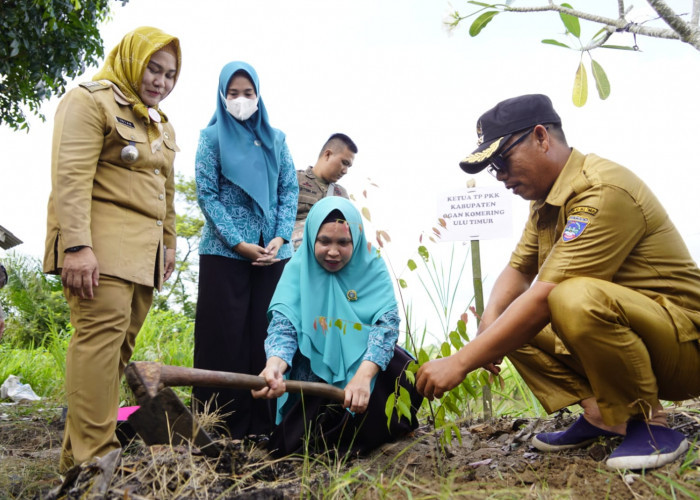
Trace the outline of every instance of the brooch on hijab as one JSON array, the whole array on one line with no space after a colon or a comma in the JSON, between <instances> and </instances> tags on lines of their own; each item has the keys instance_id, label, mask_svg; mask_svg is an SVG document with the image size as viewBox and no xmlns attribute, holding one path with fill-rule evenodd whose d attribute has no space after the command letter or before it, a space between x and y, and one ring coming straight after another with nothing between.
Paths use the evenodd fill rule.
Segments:
<instances>
[{"instance_id":1,"label":"brooch on hijab","mask_svg":"<svg viewBox=\"0 0 700 500\"><path fill-rule=\"evenodd\" d=\"M160 114L155 108L149 107L148 110L148 114L150 118L153 122L159 123L161 122L161 118Z\"/></svg>"},{"instance_id":2,"label":"brooch on hijab","mask_svg":"<svg viewBox=\"0 0 700 500\"><path fill-rule=\"evenodd\" d=\"M346 295L348 301L357 301L358 298L357 293L355 290L348 290L347 294Z\"/></svg>"}]
</instances>

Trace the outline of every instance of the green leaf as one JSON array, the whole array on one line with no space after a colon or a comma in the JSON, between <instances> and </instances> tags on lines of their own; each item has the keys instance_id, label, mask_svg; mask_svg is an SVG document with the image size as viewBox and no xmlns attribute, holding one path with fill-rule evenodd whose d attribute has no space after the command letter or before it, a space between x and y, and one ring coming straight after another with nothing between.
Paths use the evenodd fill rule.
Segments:
<instances>
[{"instance_id":1,"label":"green leaf","mask_svg":"<svg viewBox=\"0 0 700 500\"><path fill-rule=\"evenodd\" d=\"M449 333L449 335L450 341L455 348L459 350L460 349L464 346L460 336L456 331L453 331Z\"/></svg>"},{"instance_id":2,"label":"green leaf","mask_svg":"<svg viewBox=\"0 0 700 500\"><path fill-rule=\"evenodd\" d=\"M411 418L410 403L408 405L406 402L403 398L400 397L396 405L398 409L399 415L406 417L410 422ZM410 398L409 396L409 400L410 402Z\"/></svg>"},{"instance_id":3,"label":"green leaf","mask_svg":"<svg viewBox=\"0 0 700 500\"><path fill-rule=\"evenodd\" d=\"M638 50L631 46L608 45L607 45L601 45L601 47L606 48L620 50L637 51L635 50Z\"/></svg>"},{"instance_id":4,"label":"green leaf","mask_svg":"<svg viewBox=\"0 0 700 500\"><path fill-rule=\"evenodd\" d=\"M541 41L541 43L546 44L548 44L562 47L566 48L570 48L569 46L563 43L553 39L545 39Z\"/></svg>"},{"instance_id":5,"label":"green leaf","mask_svg":"<svg viewBox=\"0 0 700 500\"><path fill-rule=\"evenodd\" d=\"M466 329L466 322L461 319L457 321L457 330L460 335L464 340L468 342L469 340Z\"/></svg>"},{"instance_id":6,"label":"green leaf","mask_svg":"<svg viewBox=\"0 0 700 500\"><path fill-rule=\"evenodd\" d=\"M429 253L426 247L422 245L418 247L418 252L420 256L425 262L429 262Z\"/></svg>"},{"instance_id":7,"label":"green leaf","mask_svg":"<svg viewBox=\"0 0 700 500\"><path fill-rule=\"evenodd\" d=\"M443 402L443 403L447 408L450 412L457 416L461 416L461 412L460 410L450 398L445 398Z\"/></svg>"},{"instance_id":8,"label":"green leaf","mask_svg":"<svg viewBox=\"0 0 700 500\"><path fill-rule=\"evenodd\" d=\"M608 78L601 65L595 60L591 59L591 68L594 78L599 96L602 101L608 98L611 92L610 85Z\"/></svg>"},{"instance_id":9,"label":"green leaf","mask_svg":"<svg viewBox=\"0 0 700 500\"><path fill-rule=\"evenodd\" d=\"M399 286L404 289L407 288L407 284L405 280L403 279L399 279L398 282L399 282Z\"/></svg>"},{"instance_id":10,"label":"green leaf","mask_svg":"<svg viewBox=\"0 0 700 500\"><path fill-rule=\"evenodd\" d=\"M413 419L412 418L410 407L406 405L403 401L399 401L397 405L399 411L399 415L405 417L409 422Z\"/></svg>"},{"instance_id":11,"label":"green leaf","mask_svg":"<svg viewBox=\"0 0 700 500\"><path fill-rule=\"evenodd\" d=\"M339 319L337 319L333 324L339 329L343 330L343 321Z\"/></svg>"},{"instance_id":12,"label":"green leaf","mask_svg":"<svg viewBox=\"0 0 700 500\"><path fill-rule=\"evenodd\" d=\"M443 357L447 357L451 355L451 349L450 345L446 342L443 342L441 346L441 353Z\"/></svg>"},{"instance_id":13,"label":"green leaf","mask_svg":"<svg viewBox=\"0 0 700 500\"><path fill-rule=\"evenodd\" d=\"M393 413L395 406L395 396L392 392L387 399L385 406L385 414L387 417L387 428L390 428L391 421L391 417Z\"/></svg>"},{"instance_id":14,"label":"green leaf","mask_svg":"<svg viewBox=\"0 0 700 500\"><path fill-rule=\"evenodd\" d=\"M466 380L461 383L462 388L474 399L477 399L478 396L474 388L469 381L470 380Z\"/></svg>"},{"instance_id":15,"label":"green leaf","mask_svg":"<svg viewBox=\"0 0 700 500\"><path fill-rule=\"evenodd\" d=\"M474 37L478 35L484 28L493 18L493 17L499 13L498 11L489 11L484 13L477 17L470 27L469 32L470 36Z\"/></svg>"},{"instance_id":16,"label":"green leaf","mask_svg":"<svg viewBox=\"0 0 700 500\"><path fill-rule=\"evenodd\" d=\"M415 386L415 373L411 371L406 370L404 373L405 376L408 381L414 386Z\"/></svg>"},{"instance_id":17,"label":"green leaf","mask_svg":"<svg viewBox=\"0 0 700 500\"><path fill-rule=\"evenodd\" d=\"M411 361L405 369L405 372L413 374L417 373L417 372L420 367L420 365L415 361Z\"/></svg>"},{"instance_id":18,"label":"green leaf","mask_svg":"<svg viewBox=\"0 0 700 500\"><path fill-rule=\"evenodd\" d=\"M431 359L430 358L427 352L422 348L421 348L418 355L419 364L421 365L429 361Z\"/></svg>"},{"instance_id":19,"label":"green leaf","mask_svg":"<svg viewBox=\"0 0 700 500\"><path fill-rule=\"evenodd\" d=\"M409 259L407 263L407 267L408 267L410 271L414 271L417 267L417 266L414 260L410 259Z\"/></svg>"},{"instance_id":20,"label":"green leaf","mask_svg":"<svg viewBox=\"0 0 700 500\"><path fill-rule=\"evenodd\" d=\"M462 437L461 432L459 428L456 424L452 423L451 426L451 432L458 441L461 447L462 443Z\"/></svg>"},{"instance_id":21,"label":"green leaf","mask_svg":"<svg viewBox=\"0 0 700 500\"><path fill-rule=\"evenodd\" d=\"M560 17L567 30L573 35L577 38L580 38L580 23L578 18L574 16L568 14L560 13ZM573 9L571 5L566 3L562 3L561 6L566 8Z\"/></svg>"},{"instance_id":22,"label":"green leaf","mask_svg":"<svg viewBox=\"0 0 700 500\"><path fill-rule=\"evenodd\" d=\"M595 40L600 37L601 38L607 33L607 29L604 27L594 34L591 40Z\"/></svg>"},{"instance_id":23,"label":"green leaf","mask_svg":"<svg viewBox=\"0 0 700 500\"><path fill-rule=\"evenodd\" d=\"M445 410L444 406L440 405L435 413L435 425L438 429L439 428L443 427L445 423Z\"/></svg>"},{"instance_id":24,"label":"green leaf","mask_svg":"<svg viewBox=\"0 0 700 500\"><path fill-rule=\"evenodd\" d=\"M584 106L587 100L588 90L586 69L581 61L576 72L573 89L572 98L574 105L578 107Z\"/></svg>"}]
</instances>

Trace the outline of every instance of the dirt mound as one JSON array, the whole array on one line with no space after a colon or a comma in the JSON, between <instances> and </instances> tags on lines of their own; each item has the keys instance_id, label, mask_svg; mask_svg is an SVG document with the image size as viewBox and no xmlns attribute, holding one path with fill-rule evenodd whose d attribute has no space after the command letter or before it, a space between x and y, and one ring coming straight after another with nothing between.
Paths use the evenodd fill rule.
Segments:
<instances>
[{"instance_id":1,"label":"dirt mound","mask_svg":"<svg viewBox=\"0 0 700 500\"><path fill-rule=\"evenodd\" d=\"M218 458L206 457L197 450L184 446L146 446L136 440L122 452L75 468L62 478L56 471L61 433L60 412L47 410L37 415L26 412L4 413L0 410L0 489L9 498L80 498L89 493L107 499L171 498L292 498L307 497L406 498L419 496L426 498L649 498L656 496L683 498L700 498L700 447L696 441L700 435L700 419L696 410L673 412L670 424L685 433L693 444L685 458L655 471L639 474L617 472L606 469L604 460L620 439L603 439L583 449L557 453L540 453L529 445L532 434L565 429L576 418L565 412L545 420L504 417L487 422L466 424L461 427L461 443L455 440L449 448L441 450L434 432L424 425L403 441L385 445L370 456L343 460L320 457L296 457L274 461L258 443L221 440L222 452Z\"/></svg>"}]
</instances>

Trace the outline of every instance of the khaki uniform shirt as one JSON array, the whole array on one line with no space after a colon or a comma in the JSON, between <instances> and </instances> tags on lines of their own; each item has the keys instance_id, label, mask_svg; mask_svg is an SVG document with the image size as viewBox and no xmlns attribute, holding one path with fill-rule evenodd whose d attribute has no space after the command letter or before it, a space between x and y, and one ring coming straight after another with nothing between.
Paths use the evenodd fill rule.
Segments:
<instances>
[{"instance_id":1,"label":"khaki uniform shirt","mask_svg":"<svg viewBox=\"0 0 700 500\"><path fill-rule=\"evenodd\" d=\"M143 285L161 288L164 263L164 247L175 249L176 243L174 201L174 159L177 148L174 131L170 123L163 123L163 143L152 153L145 124L133 113L132 108L114 93L111 86L100 82L89 82L69 92L60 103L55 116L52 155L52 190L48 205L47 234L43 270L48 273L59 273L62 267L65 249L81 245L91 246L98 260L100 273ZM122 149L131 143L138 149L138 158L131 164L121 159Z\"/></svg>"},{"instance_id":2,"label":"khaki uniform shirt","mask_svg":"<svg viewBox=\"0 0 700 500\"><path fill-rule=\"evenodd\" d=\"M349 200L349 196L345 188L335 183L329 184L322 179L316 177L312 170L312 167L308 167L305 171L297 170L297 179L299 187L299 192L298 205L294 230L292 236L292 241L296 250L302 240L305 221L312 206L321 199L327 196L340 196ZM329 187L331 191L329 194Z\"/></svg>"},{"instance_id":3,"label":"khaki uniform shirt","mask_svg":"<svg viewBox=\"0 0 700 500\"><path fill-rule=\"evenodd\" d=\"M661 304L669 313L678 331L680 342L700 338L700 271L691 257L683 240L660 203L647 186L628 169L592 154L585 156L573 148L572 154L555 182L546 199L532 202L528 221L521 238L511 257L510 265L525 274L537 274L540 281L558 283L572 277L583 276L601 279L633 289Z\"/></svg>"}]
</instances>

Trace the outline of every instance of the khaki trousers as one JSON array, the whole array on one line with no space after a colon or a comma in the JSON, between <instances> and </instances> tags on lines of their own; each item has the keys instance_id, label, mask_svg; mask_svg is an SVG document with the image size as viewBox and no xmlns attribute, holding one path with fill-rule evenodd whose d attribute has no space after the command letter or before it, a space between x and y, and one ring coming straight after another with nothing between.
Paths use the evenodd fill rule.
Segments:
<instances>
[{"instance_id":1,"label":"khaki trousers","mask_svg":"<svg viewBox=\"0 0 700 500\"><path fill-rule=\"evenodd\" d=\"M659 406L659 399L682 401L700 395L700 342L696 340L680 342L678 331L666 309L653 300L631 289L602 280L578 277L567 280L557 285L549 295L551 323L536 336L531 343L509 354L509 358L543 406L550 413L592 396L596 398L604 420L609 425L621 424L633 416L649 413L652 408ZM680 332L683 339L695 334L690 332Z\"/></svg>"},{"instance_id":2,"label":"khaki trousers","mask_svg":"<svg viewBox=\"0 0 700 500\"><path fill-rule=\"evenodd\" d=\"M81 299L64 290L71 312L71 322L76 329L67 350L65 385L68 407L63 444L59 468L63 472L94 457L101 456L120 447L115 432L119 398L120 379L133 351L136 337L145 319L152 302L153 288L136 284L114 277L101 275L92 300Z\"/></svg>"}]
</instances>

